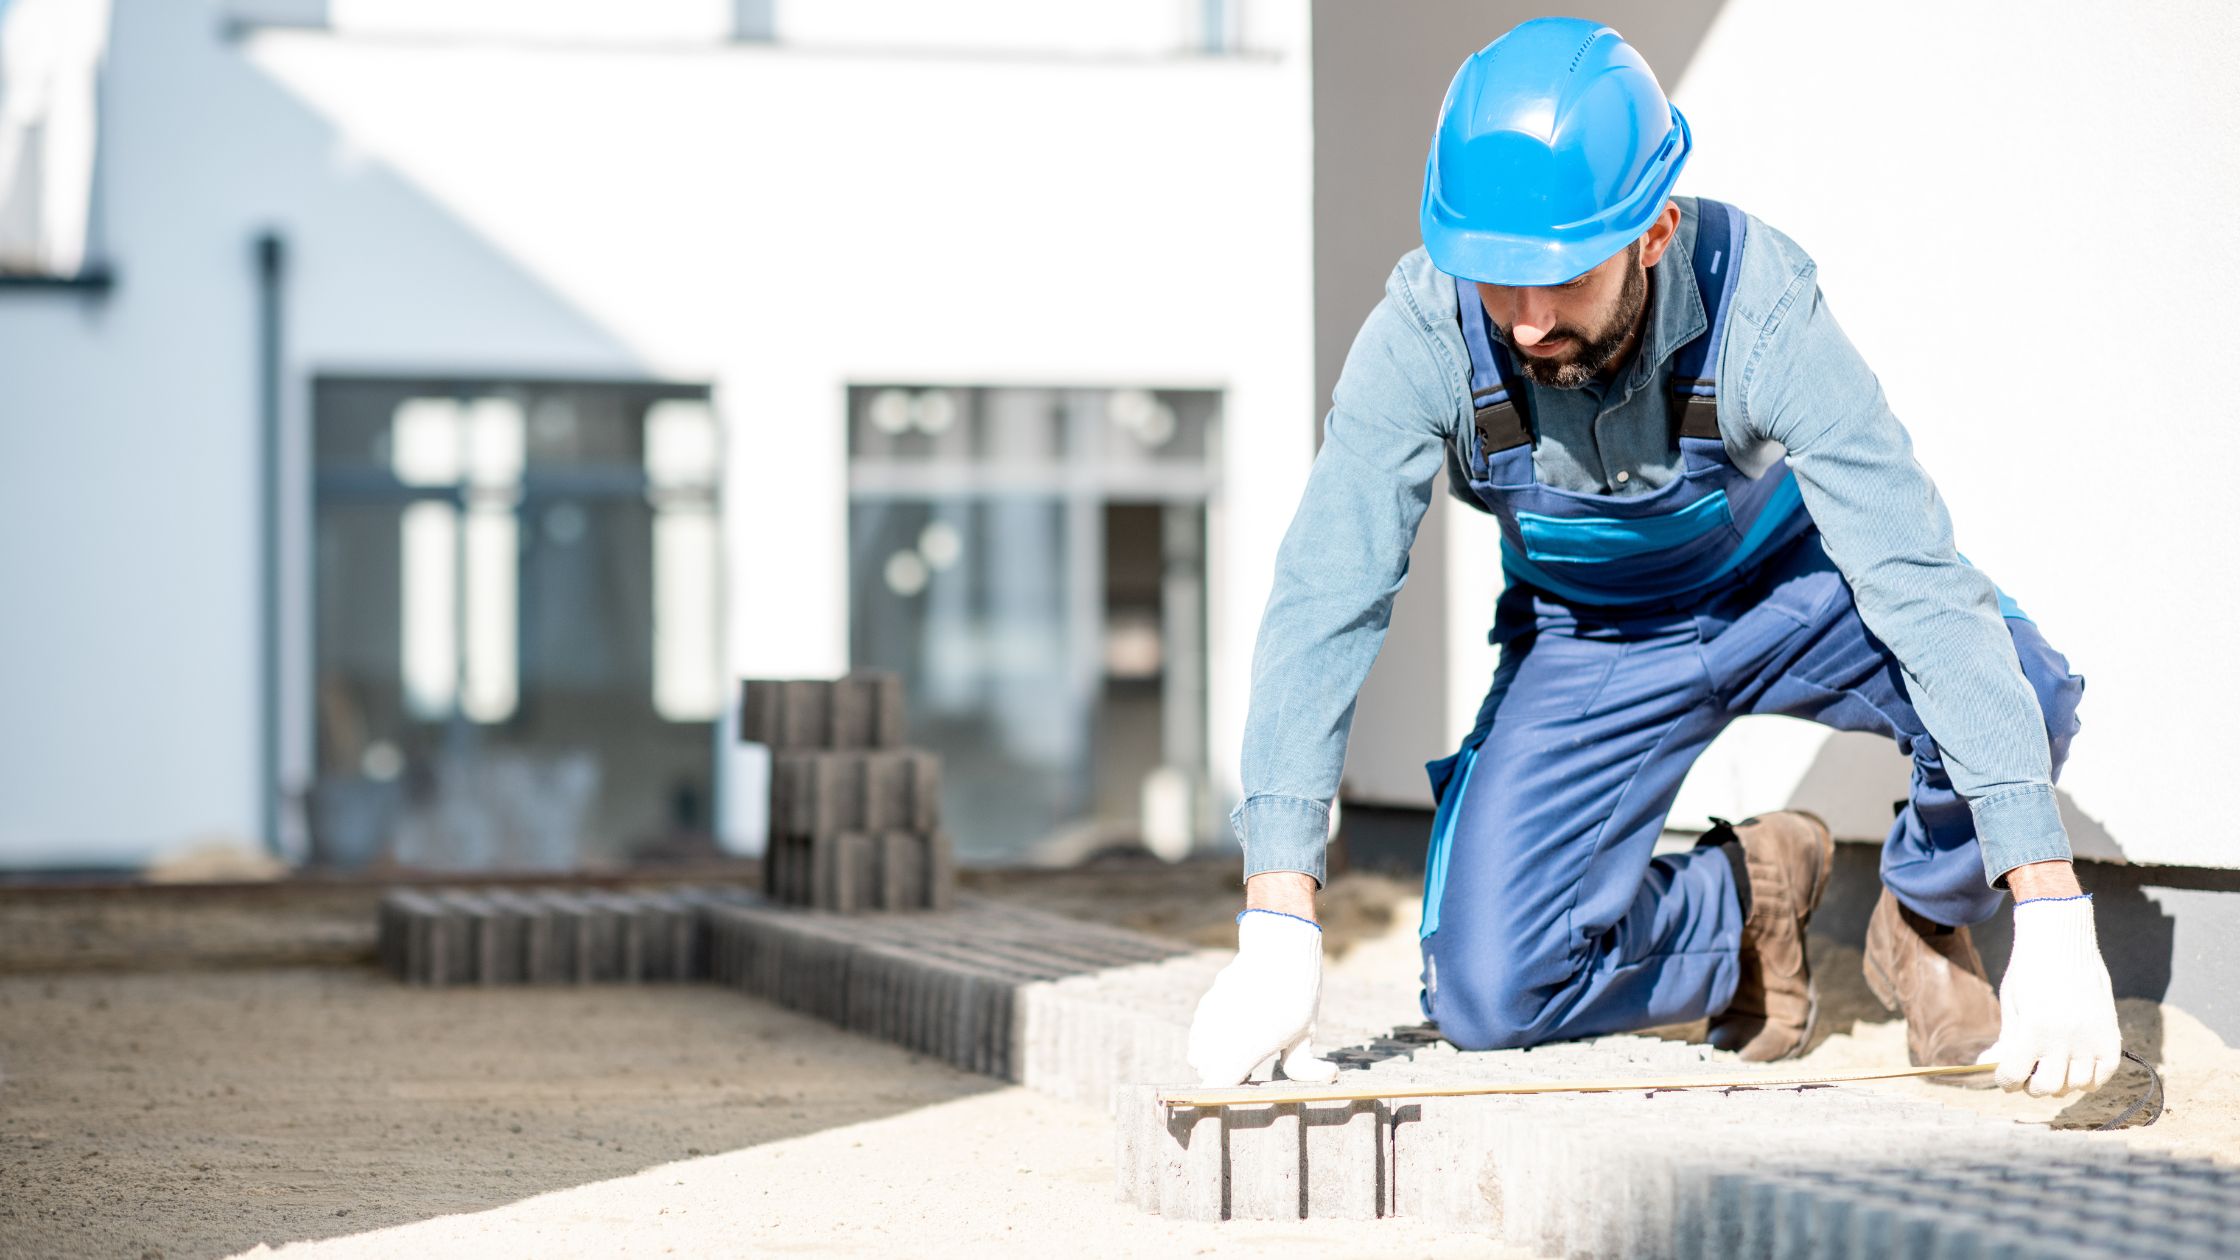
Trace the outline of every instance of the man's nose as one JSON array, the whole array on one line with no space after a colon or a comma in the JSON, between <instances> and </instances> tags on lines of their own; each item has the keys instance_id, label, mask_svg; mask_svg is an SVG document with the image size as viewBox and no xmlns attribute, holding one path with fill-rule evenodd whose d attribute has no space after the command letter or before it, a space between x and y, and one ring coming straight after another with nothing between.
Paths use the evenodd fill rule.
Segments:
<instances>
[{"instance_id":1,"label":"man's nose","mask_svg":"<svg viewBox=\"0 0 2240 1260\"><path fill-rule=\"evenodd\" d=\"M1555 325L1555 303L1549 302L1546 289L1516 289L1516 317L1510 321L1510 336L1514 336L1517 345L1539 345Z\"/></svg>"},{"instance_id":2,"label":"man's nose","mask_svg":"<svg viewBox=\"0 0 2240 1260\"><path fill-rule=\"evenodd\" d=\"M1556 320L1553 303L1548 289L1519 287L1511 290L1512 300L1510 331L1512 338L1521 346L1534 346L1544 339L1555 326Z\"/></svg>"}]
</instances>

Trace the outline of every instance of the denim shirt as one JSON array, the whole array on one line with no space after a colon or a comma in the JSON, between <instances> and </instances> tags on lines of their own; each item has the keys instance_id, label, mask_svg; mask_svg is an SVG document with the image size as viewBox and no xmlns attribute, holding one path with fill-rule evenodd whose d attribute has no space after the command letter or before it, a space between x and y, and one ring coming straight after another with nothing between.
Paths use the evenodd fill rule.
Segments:
<instances>
[{"instance_id":1,"label":"denim shirt","mask_svg":"<svg viewBox=\"0 0 2240 1260\"><path fill-rule=\"evenodd\" d=\"M2044 718L2019 666L1993 583L1957 555L1949 513L1872 373L1836 323L1817 286L1815 263L1794 241L1751 217L1717 372L1720 431L1729 457L1749 475L1760 475L1785 454L1828 555L1849 584L1864 624L1894 652L1911 699L1974 819L1989 880L2025 863L2071 857L2054 796ZM1245 854L1245 875L1293 870L1323 879L1330 803L1338 787L1357 695L1385 635L1416 531L1433 495L1451 439L1473 420L1455 286L1419 248L1400 260L1347 356L1303 498L1286 534L1257 640L1241 764L1244 798L1231 818ZM1665 403L1672 354L1706 326L1687 262L1695 223L1693 199L1681 198L1681 231L1652 274L1650 311L1636 352L1616 380L1570 391L1530 387L1540 439L1533 458L1539 481L1565 489L1623 495L1651 492L1680 473Z\"/></svg>"}]
</instances>

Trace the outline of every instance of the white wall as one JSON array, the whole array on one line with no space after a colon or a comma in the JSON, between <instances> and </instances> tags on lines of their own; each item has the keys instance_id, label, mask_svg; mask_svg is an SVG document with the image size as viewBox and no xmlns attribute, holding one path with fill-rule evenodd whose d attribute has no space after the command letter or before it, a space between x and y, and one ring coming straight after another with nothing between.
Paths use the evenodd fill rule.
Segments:
<instances>
[{"instance_id":1,"label":"white wall","mask_svg":"<svg viewBox=\"0 0 2240 1260\"><path fill-rule=\"evenodd\" d=\"M313 372L379 370L640 374L713 381L728 430L728 668L734 673L832 673L847 656L843 386L856 379L1222 387L1228 400L1209 607L1216 776L1232 792L1250 646L1280 531L1310 457L1309 150L1305 21L1280 5L1255 13L1250 60L813 53L747 44L627 48L271 31L224 43L210 12L172 0L119 0L111 56L104 168L120 287L104 304L0 304L0 532L54 545L0 547L0 582L39 614L0 620L10 711L0 727L0 863L127 861L209 831L246 836L256 823L256 470L250 234L276 224L293 245L287 388L291 429L289 739L294 776L308 764L302 425Z\"/></svg>"},{"instance_id":2,"label":"white wall","mask_svg":"<svg viewBox=\"0 0 2240 1260\"><path fill-rule=\"evenodd\" d=\"M1869 22L1847 7L1730 0L1674 95L1692 121L1698 148L1680 189L1738 202L1813 252L1831 305L1871 364L1951 506L1961 548L2018 600L2088 681L2081 731L2063 787L2079 852L2151 863L2240 867L2240 825L2214 794L2240 759L2229 699L2240 692L2240 658L2231 649L2240 602L2229 472L2240 460L2232 387L2240 368L2231 329L2240 310L2240 252L2231 248L2233 206L2240 204L2240 83L2230 71L2240 47L2240 8L2211 0L2123 6L2063 0L2029 6L1903 2L1878 6ZM1683 806L1701 813L1766 808L1798 792L1822 752L1818 730L1794 724L1736 732L1702 764ZM1848 778L1903 773L1869 758ZM1864 750L1837 742L1824 759L1858 761Z\"/></svg>"}]
</instances>

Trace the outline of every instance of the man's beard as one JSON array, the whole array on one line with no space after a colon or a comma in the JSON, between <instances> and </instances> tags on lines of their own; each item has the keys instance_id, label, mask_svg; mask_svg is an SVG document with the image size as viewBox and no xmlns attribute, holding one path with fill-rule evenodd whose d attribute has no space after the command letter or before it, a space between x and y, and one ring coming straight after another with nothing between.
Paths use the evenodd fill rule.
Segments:
<instances>
[{"instance_id":1,"label":"man's beard","mask_svg":"<svg viewBox=\"0 0 2240 1260\"><path fill-rule=\"evenodd\" d=\"M1632 336L1648 299L1646 269L1639 264L1639 241L1629 246L1629 265L1613 319L1591 339L1573 329L1560 327L1550 330L1549 337L1569 336L1584 343L1567 356L1535 357L1523 352L1506 333L1515 366L1527 379L1542 387L1570 390L1580 388L1600 375L1617 357Z\"/></svg>"}]
</instances>

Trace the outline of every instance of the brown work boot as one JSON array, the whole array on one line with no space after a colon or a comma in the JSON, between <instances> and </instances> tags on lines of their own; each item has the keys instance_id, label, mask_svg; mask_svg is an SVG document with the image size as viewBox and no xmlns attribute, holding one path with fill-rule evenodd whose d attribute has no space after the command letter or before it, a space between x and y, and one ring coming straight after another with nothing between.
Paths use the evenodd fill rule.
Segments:
<instances>
[{"instance_id":1,"label":"brown work boot","mask_svg":"<svg viewBox=\"0 0 2240 1260\"><path fill-rule=\"evenodd\" d=\"M1767 1062L1801 1054L1812 1031L1817 1005L1806 954L1805 933L1811 915L1825 893L1834 861L1831 829L1817 816L1801 811L1781 811L1731 825L1731 834L1744 859L1737 870L1747 876L1738 986L1728 1007L1709 1022L1709 1041L1718 1048L1734 1051L1746 1061ZM1715 829L1706 842L1718 843L1723 839Z\"/></svg>"},{"instance_id":2,"label":"brown work boot","mask_svg":"<svg viewBox=\"0 0 2240 1260\"><path fill-rule=\"evenodd\" d=\"M1906 908L1885 887L1869 923L1862 967L1868 985L1887 1008L1902 1011L1906 1021L1909 1058L1916 1067L1970 1065L1997 1039L2001 1026L2000 1002L1967 928L1939 925Z\"/></svg>"}]
</instances>

